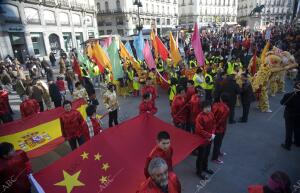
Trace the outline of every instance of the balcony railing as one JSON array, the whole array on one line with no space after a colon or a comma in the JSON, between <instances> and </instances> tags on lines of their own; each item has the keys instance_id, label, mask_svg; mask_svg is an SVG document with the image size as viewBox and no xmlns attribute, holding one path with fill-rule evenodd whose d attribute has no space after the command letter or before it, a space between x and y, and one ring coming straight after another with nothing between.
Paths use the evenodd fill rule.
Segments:
<instances>
[{"instance_id":1,"label":"balcony railing","mask_svg":"<svg viewBox=\"0 0 300 193\"><path fill-rule=\"evenodd\" d=\"M40 0L26 0L24 1L28 3L32 3L39 4L40 2Z\"/></svg>"},{"instance_id":2,"label":"balcony railing","mask_svg":"<svg viewBox=\"0 0 300 193\"><path fill-rule=\"evenodd\" d=\"M49 6L56 6L56 4L55 0L43 0L44 5Z\"/></svg>"},{"instance_id":3,"label":"balcony railing","mask_svg":"<svg viewBox=\"0 0 300 193\"><path fill-rule=\"evenodd\" d=\"M121 9L115 9L113 10L101 10L97 12L97 14L102 15L112 14L125 13L125 11Z\"/></svg>"},{"instance_id":4,"label":"balcony railing","mask_svg":"<svg viewBox=\"0 0 300 193\"><path fill-rule=\"evenodd\" d=\"M64 8L69 8L70 6L68 0L57 0L59 7Z\"/></svg>"}]
</instances>

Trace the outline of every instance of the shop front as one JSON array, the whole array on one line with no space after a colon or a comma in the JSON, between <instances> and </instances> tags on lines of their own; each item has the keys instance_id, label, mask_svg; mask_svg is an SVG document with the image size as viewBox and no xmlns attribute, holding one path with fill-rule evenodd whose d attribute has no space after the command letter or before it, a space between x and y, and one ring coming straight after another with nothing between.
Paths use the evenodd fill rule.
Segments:
<instances>
[{"instance_id":1,"label":"shop front","mask_svg":"<svg viewBox=\"0 0 300 193\"><path fill-rule=\"evenodd\" d=\"M15 57L22 63L23 63L28 55L28 53L25 38L25 33L23 32L9 32L9 36L11 43L12 48L14 56Z\"/></svg>"}]
</instances>

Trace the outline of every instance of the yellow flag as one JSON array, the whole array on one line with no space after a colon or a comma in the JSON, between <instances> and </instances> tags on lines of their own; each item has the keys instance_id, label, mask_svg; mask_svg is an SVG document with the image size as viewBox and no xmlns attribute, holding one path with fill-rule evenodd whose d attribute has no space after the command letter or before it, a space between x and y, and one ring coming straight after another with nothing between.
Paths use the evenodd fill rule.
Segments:
<instances>
[{"instance_id":1,"label":"yellow flag","mask_svg":"<svg viewBox=\"0 0 300 193\"><path fill-rule=\"evenodd\" d=\"M261 54L261 64L264 64L265 62L266 53L267 53L270 47L270 41L268 41L265 46Z\"/></svg>"},{"instance_id":2,"label":"yellow flag","mask_svg":"<svg viewBox=\"0 0 300 193\"><path fill-rule=\"evenodd\" d=\"M99 43L95 43L93 47L94 53L99 59L99 60L103 67L104 66L106 68L108 68L111 72L112 70L112 66L108 57L100 46Z\"/></svg>"},{"instance_id":3,"label":"yellow flag","mask_svg":"<svg viewBox=\"0 0 300 193\"><path fill-rule=\"evenodd\" d=\"M139 65L137 61L136 61L134 57L132 57L124 45L121 41L120 39L119 43L120 53L120 57L125 60L129 60L131 63L134 69L138 70L139 69ZM126 67L127 69L127 66Z\"/></svg>"},{"instance_id":4,"label":"yellow flag","mask_svg":"<svg viewBox=\"0 0 300 193\"><path fill-rule=\"evenodd\" d=\"M181 56L176 43L172 34L172 32L170 32L170 54L175 66L179 63L178 62L182 60Z\"/></svg>"},{"instance_id":5,"label":"yellow flag","mask_svg":"<svg viewBox=\"0 0 300 193\"><path fill-rule=\"evenodd\" d=\"M89 46L88 44L87 48L86 53L87 51L87 55L91 58L93 57L93 50L90 44Z\"/></svg>"},{"instance_id":6,"label":"yellow flag","mask_svg":"<svg viewBox=\"0 0 300 193\"><path fill-rule=\"evenodd\" d=\"M153 30L152 30L150 34L150 39L151 39L154 50L154 55L156 60L158 57L158 50L155 38L155 34Z\"/></svg>"}]
</instances>

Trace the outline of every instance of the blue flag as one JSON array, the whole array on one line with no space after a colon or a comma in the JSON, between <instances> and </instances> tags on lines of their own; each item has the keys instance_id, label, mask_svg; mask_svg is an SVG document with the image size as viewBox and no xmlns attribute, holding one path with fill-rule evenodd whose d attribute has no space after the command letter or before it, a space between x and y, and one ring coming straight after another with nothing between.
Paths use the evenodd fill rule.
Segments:
<instances>
[{"instance_id":1,"label":"blue flag","mask_svg":"<svg viewBox=\"0 0 300 193\"><path fill-rule=\"evenodd\" d=\"M130 54L130 55L134 57L133 52L131 46L129 42L126 42L125 46L127 50Z\"/></svg>"},{"instance_id":2,"label":"blue flag","mask_svg":"<svg viewBox=\"0 0 300 193\"><path fill-rule=\"evenodd\" d=\"M133 43L136 50L137 58L142 61L143 59L144 61L143 50L143 49L145 45L142 33L142 31L140 31L138 36L134 38L134 42Z\"/></svg>"}]
</instances>

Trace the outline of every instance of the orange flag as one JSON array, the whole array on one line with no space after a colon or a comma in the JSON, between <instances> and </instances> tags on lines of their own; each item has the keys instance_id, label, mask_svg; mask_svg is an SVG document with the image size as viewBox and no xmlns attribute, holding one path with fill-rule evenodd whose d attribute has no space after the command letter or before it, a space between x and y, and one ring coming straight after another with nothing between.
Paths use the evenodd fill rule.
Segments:
<instances>
[{"instance_id":1,"label":"orange flag","mask_svg":"<svg viewBox=\"0 0 300 193\"><path fill-rule=\"evenodd\" d=\"M121 39L119 42L120 56L122 59L129 60L133 66L133 68L137 70L139 69L139 65L138 63L133 56L130 55L130 54L124 45L121 41Z\"/></svg>"},{"instance_id":2,"label":"orange flag","mask_svg":"<svg viewBox=\"0 0 300 193\"><path fill-rule=\"evenodd\" d=\"M178 63L178 62L182 60L181 56L178 49L177 45L172 34L172 32L170 32L170 55L173 61L174 61L174 63L175 67Z\"/></svg>"},{"instance_id":3,"label":"orange flag","mask_svg":"<svg viewBox=\"0 0 300 193\"><path fill-rule=\"evenodd\" d=\"M98 67L100 72L102 73L104 72L104 68L100 60L100 59L95 52L94 45L88 45L87 50L87 55L96 63Z\"/></svg>"},{"instance_id":4,"label":"orange flag","mask_svg":"<svg viewBox=\"0 0 300 193\"><path fill-rule=\"evenodd\" d=\"M112 66L108 57L105 53L103 49L100 46L98 42L96 43L95 43L93 47L94 53L94 55L97 59L101 63L103 67L108 68L111 72L112 70Z\"/></svg>"}]
</instances>

